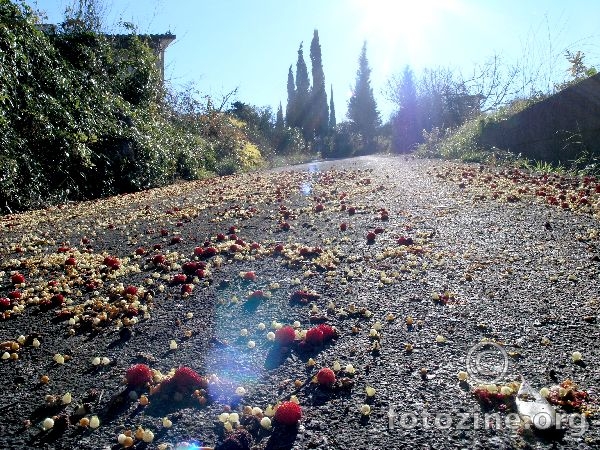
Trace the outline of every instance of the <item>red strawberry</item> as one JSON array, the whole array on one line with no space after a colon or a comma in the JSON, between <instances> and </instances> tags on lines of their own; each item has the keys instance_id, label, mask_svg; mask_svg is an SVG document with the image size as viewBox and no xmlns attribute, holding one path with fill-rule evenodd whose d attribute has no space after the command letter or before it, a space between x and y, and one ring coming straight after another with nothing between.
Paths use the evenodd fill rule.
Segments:
<instances>
[{"instance_id":1,"label":"red strawberry","mask_svg":"<svg viewBox=\"0 0 600 450\"><path fill-rule=\"evenodd\" d=\"M67 258L64 264L67 266L75 266L77 263L76 259L74 257L71 257Z\"/></svg>"},{"instance_id":2,"label":"red strawberry","mask_svg":"<svg viewBox=\"0 0 600 450\"><path fill-rule=\"evenodd\" d=\"M194 250L194 255L197 256L203 256L204 250L204 248L202 247L196 247Z\"/></svg>"},{"instance_id":3,"label":"red strawberry","mask_svg":"<svg viewBox=\"0 0 600 450\"><path fill-rule=\"evenodd\" d=\"M274 253L279 253L283 252L284 248L284 245L282 244L277 244L274 248Z\"/></svg>"},{"instance_id":4,"label":"red strawberry","mask_svg":"<svg viewBox=\"0 0 600 450\"><path fill-rule=\"evenodd\" d=\"M182 294L190 294L193 290L193 285L191 284L183 284L181 290Z\"/></svg>"},{"instance_id":5,"label":"red strawberry","mask_svg":"<svg viewBox=\"0 0 600 450\"><path fill-rule=\"evenodd\" d=\"M207 247L204 249L203 256L207 257L211 257L214 256L218 254L218 250L214 247Z\"/></svg>"},{"instance_id":6,"label":"red strawberry","mask_svg":"<svg viewBox=\"0 0 600 450\"><path fill-rule=\"evenodd\" d=\"M222 241L226 240L226 238L225 234L221 233L219 233L218 235L217 233L216 240L218 241Z\"/></svg>"},{"instance_id":7,"label":"red strawberry","mask_svg":"<svg viewBox=\"0 0 600 450\"><path fill-rule=\"evenodd\" d=\"M172 282L174 284L182 284L186 282L187 278L185 274L178 274L173 277Z\"/></svg>"},{"instance_id":8,"label":"red strawberry","mask_svg":"<svg viewBox=\"0 0 600 450\"><path fill-rule=\"evenodd\" d=\"M322 212L324 209L324 205L322 203L318 203L315 207L315 212Z\"/></svg>"},{"instance_id":9,"label":"red strawberry","mask_svg":"<svg viewBox=\"0 0 600 450\"><path fill-rule=\"evenodd\" d=\"M354 215L356 212L356 208L352 206L348 208L348 211L349 215Z\"/></svg>"},{"instance_id":10,"label":"red strawberry","mask_svg":"<svg viewBox=\"0 0 600 450\"><path fill-rule=\"evenodd\" d=\"M158 254L154 256L152 260L154 264L158 265L163 264L166 262L166 258L165 256L161 254Z\"/></svg>"},{"instance_id":11,"label":"red strawberry","mask_svg":"<svg viewBox=\"0 0 600 450\"><path fill-rule=\"evenodd\" d=\"M251 249L254 250L258 250L260 248L260 244L256 242L253 242L251 245Z\"/></svg>"},{"instance_id":12,"label":"red strawberry","mask_svg":"<svg viewBox=\"0 0 600 450\"><path fill-rule=\"evenodd\" d=\"M367 241L370 242L374 242L376 237L376 233L372 231L369 231L366 236Z\"/></svg>"},{"instance_id":13,"label":"red strawberry","mask_svg":"<svg viewBox=\"0 0 600 450\"><path fill-rule=\"evenodd\" d=\"M136 364L127 369L125 377L128 385L132 387L136 387L144 385L148 382L152 381L152 372L150 368L145 364Z\"/></svg>"},{"instance_id":14,"label":"red strawberry","mask_svg":"<svg viewBox=\"0 0 600 450\"><path fill-rule=\"evenodd\" d=\"M283 222L280 224L280 228L284 231L289 231L290 229L290 224L287 222Z\"/></svg>"},{"instance_id":15,"label":"red strawberry","mask_svg":"<svg viewBox=\"0 0 600 450\"><path fill-rule=\"evenodd\" d=\"M50 301L53 306L60 306L64 304L64 296L61 294L57 294L53 296Z\"/></svg>"},{"instance_id":16,"label":"red strawberry","mask_svg":"<svg viewBox=\"0 0 600 450\"><path fill-rule=\"evenodd\" d=\"M413 244L413 239L410 237L408 237L402 236L398 238L397 243L399 245L408 246Z\"/></svg>"},{"instance_id":17,"label":"red strawberry","mask_svg":"<svg viewBox=\"0 0 600 450\"><path fill-rule=\"evenodd\" d=\"M295 332L292 327L288 325L289 326L284 326L275 332L275 342L282 346L287 346L293 343L295 339Z\"/></svg>"},{"instance_id":18,"label":"red strawberry","mask_svg":"<svg viewBox=\"0 0 600 450\"><path fill-rule=\"evenodd\" d=\"M14 273L16 274L12 275L11 280L13 284L21 284L25 283L25 279L24 275L19 273Z\"/></svg>"},{"instance_id":19,"label":"red strawberry","mask_svg":"<svg viewBox=\"0 0 600 450\"><path fill-rule=\"evenodd\" d=\"M142 247L140 247L136 249L135 254L138 255L142 255L146 252L144 248Z\"/></svg>"},{"instance_id":20,"label":"red strawberry","mask_svg":"<svg viewBox=\"0 0 600 450\"><path fill-rule=\"evenodd\" d=\"M257 276L254 271L247 271L249 272L245 272L243 276L243 279L249 281L256 281L257 277Z\"/></svg>"},{"instance_id":21,"label":"red strawberry","mask_svg":"<svg viewBox=\"0 0 600 450\"><path fill-rule=\"evenodd\" d=\"M265 295L263 291L261 290L257 290L253 292L247 297L250 299L261 299L265 297Z\"/></svg>"},{"instance_id":22,"label":"red strawberry","mask_svg":"<svg viewBox=\"0 0 600 450\"><path fill-rule=\"evenodd\" d=\"M332 369L328 368L321 368L317 374L317 380L320 385L326 386L330 386L334 384L336 379L335 373L334 373Z\"/></svg>"},{"instance_id":23,"label":"red strawberry","mask_svg":"<svg viewBox=\"0 0 600 450\"><path fill-rule=\"evenodd\" d=\"M337 333L335 329L331 326L327 324L319 324L316 328L320 330L323 334L323 341L326 342L336 337Z\"/></svg>"},{"instance_id":24,"label":"red strawberry","mask_svg":"<svg viewBox=\"0 0 600 450\"><path fill-rule=\"evenodd\" d=\"M342 231L346 231L347 229L347 223L343 222L340 225L340 230Z\"/></svg>"},{"instance_id":25,"label":"red strawberry","mask_svg":"<svg viewBox=\"0 0 600 450\"><path fill-rule=\"evenodd\" d=\"M285 401L280 404L277 408L274 417L275 421L281 424L290 426L292 425L296 425L299 421L301 419L302 413L301 407L297 404L293 402L289 401Z\"/></svg>"},{"instance_id":26,"label":"red strawberry","mask_svg":"<svg viewBox=\"0 0 600 450\"><path fill-rule=\"evenodd\" d=\"M104 259L103 264L112 269L119 269L121 264L118 258L117 258L113 256L106 256Z\"/></svg>"},{"instance_id":27,"label":"red strawberry","mask_svg":"<svg viewBox=\"0 0 600 450\"><path fill-rule=\"evenodd\" d=\"M188 261L183 264L182 269L184 272L189 274L193 273L197 270L199 269L197 262L193 261Z\"/></svg>"},{"instance_id":28,"label":"red strawberry","mask_svg":"<svg viewBox=\"0 0 600 450\"><path fill-rule=\"evenodd\" d=\"M129 295L133 296L137 295L138 289L137 287L133 286L128 286L123 290L124 295Z\"/></svg>"},{"instance_id":29,"label":"red strawberry","mask_svg":"<svg viewBox=\"0 0 600 450\"><path fill-rule=\"evenodd\" d=\"M9 298L3 297L1 298L0 299L0 309L7 309L11 306L11 302Z\"/></svg>"},{"instance_id":30,"label":"red strawberry","mask_svg":"<svg viewBox=\"0 0 600 450\"><path fill-rule=\"evenodd\" d=\"M182 366L177 369L174 374L171 380L176 386L178 391L191 391L202 386L204 382L202 377L195 371L191 368Z\"/></svg>"},{"instance_id":31,"label":"red strawberry","mask_svg":"<svg viewBox=\"0 0 600 450\"><path fill-rule=\"evenodd\" d=\"M183 239L182 238L181 236L175 236L171 238L170 243L172 245L181 243Z\"/></svg>"},{"instance_id":32,"label":"red strawberry","mask_svg":"<svg viewBox=\"0 0 600 450\"><path fill-rule=\"evenodd\" d=\"M322 345L323 341L323 331L318 328L319 327L315 327L310 329L306 331L305 341L310 344L314 346L317 346Z\"/></svg>"}]
</instances>

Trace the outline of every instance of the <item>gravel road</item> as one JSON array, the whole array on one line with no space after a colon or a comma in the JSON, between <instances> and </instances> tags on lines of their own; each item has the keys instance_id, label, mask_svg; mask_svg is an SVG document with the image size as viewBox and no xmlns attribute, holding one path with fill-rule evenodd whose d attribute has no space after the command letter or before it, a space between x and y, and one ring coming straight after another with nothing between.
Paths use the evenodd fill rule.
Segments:
<instances>
[{"instance_id":1,"label":"gravel road","mask_svg":"<svg viewBox=\"0 0 600 450\"><path fill-rule=\"evenodd\" d=\"M43 448L68 449L138 448L377 449L583 449L600 447L600 360L598 310L600 303L600 183L592 178L577 180L488 167L400 157L365 157L323 162L189 183L101 200L0 217L0 308L1 374L5 391L0 400L0 447L8 449ZM516 413L515 394L523 377L535 391L541 390L559 414L556 428L536 431ZM289 425L272 413L277 404L291 400L299 403L303 414L298 424ZM136 363L152 369L149 379L139 382L126 372ZM333 384L316 376L324 367L334 370ZM182 366L195 371L188 378L178 375ZM282 337L288 326L295 330L289 342Z\"/></svg>"}]
</instances>

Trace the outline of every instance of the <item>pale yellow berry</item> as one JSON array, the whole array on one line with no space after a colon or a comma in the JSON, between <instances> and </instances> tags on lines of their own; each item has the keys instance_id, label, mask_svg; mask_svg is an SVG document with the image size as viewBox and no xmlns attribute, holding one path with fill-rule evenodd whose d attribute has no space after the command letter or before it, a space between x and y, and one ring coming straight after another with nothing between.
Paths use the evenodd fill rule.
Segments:
<instances>
[{"instance_id":1,"label":"pale yellow berry","mask_svg":"<svg viewBox=\"0 0 600 450\"><path fill-rule=\"evenodd\" d=\"M486 385L486 389L488 393L493 394L499 393L498 392L498 386L494 384L488 384L490 385Z\"/></svg>"},{"instance_id":2,"label":"pale yellow berry","mask_svg":"<svg viewBox=\"0 0 600 450\"><path fill-rule=\"evenodd\" d=\"M500 392L501 394L506 396L508 395L512 395L513 391L509 386L502 386L500 390Z\"/></svg>"},{"instance_id":3,"label":"pale yellow berry","mask_svg":"<svg viewBox=\"0 0 600 450\"><path fill-rule=\"evenodd\" d=\"M582 356L581 352L577 351L576 351L572 353L572 358L573 362L578 362L582 360Z\"/></svg>"},{"instance_id":4,"label":"pale yellow berry","mask_svg":"<svg viewBox=\"0 0 600 450\"><path fill-rule=\"evenodd\" d=\"M90 418L89 426L93 429L97 429L100 425L100 421L98 417L98 416L95 415Z\"/></svg>"},{"instance_id":5,"label":"pale yellow berry","mask_svg":"<svg viewBox=\"0 0 600 450\"><path fill-rule=\"evenodd\" d=\"M154 438L154 434L151 430L145 429L142 435L142 439L145 443L149 443L153 442Z\"/></svg>"},{"instance_id":6,"label":"pale yellow berry","mask_svg":"<svg viewBox=\"0 0 600 450\"><path fill-rule=\"evenodd\" d=\"M545 388L541 388L539 393L541 397L546 398L548 398L550 394L550 390L548 388L544 387Z\"/></svg>"},{"instance_id":7,"label":"pale yellow berry","mask_svg":"<svg viewBox=\"0 0 600 450\"><path fill-rule=\"evenodd\" d=\"M54 427L54 420L51 418L46 418L42 423L42 427L44 430L48 430Z\"/></svg>"},{"instance_id":8,"label":"pale yellow berry","mask_svg":"<svg viewBox=\"0 0 600 450\"><path fill-rule=\"evenodd\" d=\"M376 391L373 387L369 386L366 389L366 394L368 397L372 397L376 395Z\"/></svg>"},{"instance_id":9,"label":"pale yellow berry","mask_svg":"<svg viewBox=\"0 0 600 450\"><path fill-rule=\"evenodd\" d=\"M262 427L268 430L269 429L272 427L271 420L269 417L263 417L260 422L261 427Z\"/></svg>"},{"instance_id":10,"label":"pale yellow berry","mask_svg":"<svg viewBox=\"0 0 600 450\"><path fill-rule=\"evenodd\" d=\"M469 378L469 374L465 371L462 371L458 372L458 379L461 381L465 381Z\"/></svg>"},{"instance_id":11,"label":"pale yellow berry","mask_svg":"<svg viewBox=\"0 0 600 450\"><path fill-rule=\"evenodd\" d=\"M246 394L246 390L245 388L240 386L241 387L237 387L235 391L236 395L242 396Z\"/></svg>"},{"instance_id":12,"label":"pale yellow berry","mask_svg":"<svg viewBox=\"0 0 600 450\"><path fill-rule=\"evenodd\" d=\"M65 404L66 405L71 403L72 399L72 395L68 392L63 395L61 400L63 404Z\"/></svg>"},{"instance_id":13,"label":"pale yellow berry","mask_svg":"<svg viewBox=\"0 0 600 450\"><path fill-rule=\"evenodd\" d=\"M362 415L369 415L371 411L371 407L369 405L365 404L363 404L360 409Z\"/></svg>"},{"instance_id":14,"label":"pale yellow berry","mask_svg":"<svg viewBox=\"0 0 600 450\"><path fill-rule=\"evenodd\" d=\"M166 428L170 428L172 426L172 422L168 417L164 417L162 421L162 425Z\"/></svg>"}]
</instances>

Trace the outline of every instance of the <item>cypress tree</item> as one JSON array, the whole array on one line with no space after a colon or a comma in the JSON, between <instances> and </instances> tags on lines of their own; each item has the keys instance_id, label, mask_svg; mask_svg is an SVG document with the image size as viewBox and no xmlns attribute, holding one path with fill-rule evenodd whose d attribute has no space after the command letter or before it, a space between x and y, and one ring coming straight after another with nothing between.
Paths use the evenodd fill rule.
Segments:
<instances>
[{"instance_id":1,"label":"cypress tree","mask_svg":"<svg viewBox=\"0 0 600 450\"><path fill-rule=\"evenodd\" d=\"M363 151L372 153L375 149L375 138L377 129L381 122L380 116L377 107L370 81L370 76L371 70L367 59L366 52L367 46L365 41L363 45L359 59L359 67L357 71L356 82L353 92L348 104L348 118L354 123L355 129L362 135L364 147Z\"/></svg>"},{"instance_id":2,"label":"cypress tree","mask_svg":"<svg viewBox=\"0 0 600 450\"><path fill-rule=\"evenodd\" d=\"M298 52L298 57L296 67L296 87L294 107L296 116L294 126L301 128L305 139L308 140L312 138L312 131L310 128L310 122L309 118L310 114L310 83L308 75L307 67L304 60L303 53L303 45L301 42Z\"/></svg>"},{"instance_id":3,"label":"cypress tree","mask_svg":"<svg viewBox=\"0 0 600 450\"><path fill-rule=\"evenodd\" d=\"M309 126L311 130L317 138L322 138L326 136L328 128L329 110L328 112L327 96L325 88L325 78L322 61L321 47L319 41L318 30L315 29L311 43L310 50L310 54L312 73L312 80L313 84L311 93L310 104L310 121Z\"/></svg>"},{"instance_id":4,"label":"cypress tree","mask_svg":"<svg viewBox=\"0 0 600 450\"><path fill-rule=\"evenodd\" d=\"M275 125L275 129L278 130L282 130L284 127L284 120L283 116L282 105L280 101L279 106L277 112Z\"/></svg>"},{"instance_id":5,"label":"cypress tree","mask_svg":"<svg viewBox=\"0 0 600 450\"><path fill-rule=\"evenodd\" d=\"M420 128L418 122L418 113L417 92L413 72L408 65L406 66L399 86L396 95L399 108L392 118L392 144L396 151L403 152L408 151L421 141L421 137Z\"/></svg>"},{"instance_id":6,"label":"cypress tree","mask_svg":"<svg viewBox=\"0 0 600 450\"><path fill-rule=\"evenodd\" d=\"M296 95L294 77L292 69L292 65L290 65L288 74L287 87L288 100L287 100L285 121L288 127L292 127L296 126L296 103L295 105Z\"/></svg>"},{"instance_id":7,"label":"cypress tree","mask_svg":"<svg viewBox=\"0 0 600 450\"><path fill-rule=\"evenodd\" d=\"M331 130L335 129L336 125L336 119L334 102L333 95L333 89L331 84L330 100L329 115L329 129Z\"/></svg>"}]
</instances>

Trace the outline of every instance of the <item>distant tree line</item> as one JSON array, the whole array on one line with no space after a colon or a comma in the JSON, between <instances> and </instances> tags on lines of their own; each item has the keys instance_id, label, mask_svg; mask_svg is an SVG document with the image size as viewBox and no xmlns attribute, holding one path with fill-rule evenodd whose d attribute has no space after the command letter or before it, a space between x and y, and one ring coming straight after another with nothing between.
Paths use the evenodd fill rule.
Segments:
<instances>
[{"instance_id":1,"label":"distant tree line","mask_svg":"<svg viewBox=\"0 0 600 450\"><path fill-rule=\"evenodd\" d=\"M330 98L328 103L321 48L319 40L318 30L314 30L310 48L312 85L304 58L303 46L301 42L297 53L296 70L294 75L293 64L289 67L287 79L287 102L284 120L281 105L278 111L276 123L276 129L284 127L300 130L307 149L320 153L326 157L339 157L377 152L377 138L381 121L370 82L370 69L366 54L366 41L361 51L355 86L348 104L348 121L337 124L333 94L333 86L330 86Z\"/></svg>"}]
</instances>

